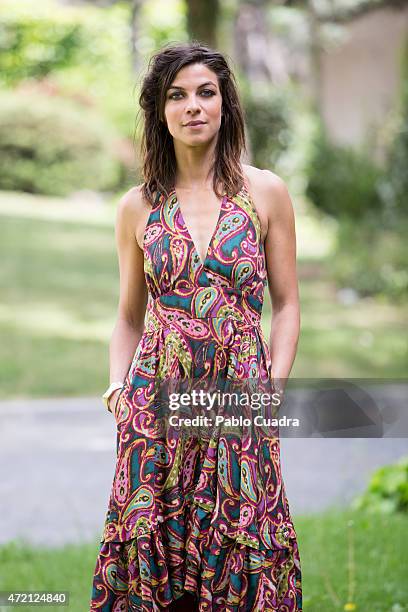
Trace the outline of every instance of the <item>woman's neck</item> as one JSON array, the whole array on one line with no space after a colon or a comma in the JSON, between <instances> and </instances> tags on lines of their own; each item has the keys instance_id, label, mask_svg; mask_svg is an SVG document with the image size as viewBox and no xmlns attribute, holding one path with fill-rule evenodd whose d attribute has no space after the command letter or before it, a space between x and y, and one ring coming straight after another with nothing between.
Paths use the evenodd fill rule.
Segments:
<instances>
[{"instance_id":1,"label":"woman's neck","mask_svg":"<svg viewBox=\"0 0 408 612\"><path fill-rule=\"evenodd\" d=\"M178 146L175 142L175 150L177 165L176 186L180 189L190 190L191 189L212 189L212 169L214 158L214 150L212 146L200 147L192 147Z\"/></svg>"}]
</instances>

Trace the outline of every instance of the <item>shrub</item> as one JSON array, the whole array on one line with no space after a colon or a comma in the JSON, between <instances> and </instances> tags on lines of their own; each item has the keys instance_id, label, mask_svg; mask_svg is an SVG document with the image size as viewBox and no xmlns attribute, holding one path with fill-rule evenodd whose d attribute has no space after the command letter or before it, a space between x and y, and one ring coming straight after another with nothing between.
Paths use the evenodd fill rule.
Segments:
<instances>
[{"instance_id":1,"label":"shrub","mask_svg":"<svg viewBox=\"0 0 408 612\"><path fill-rule=\"evenodd\" d=\"M405 300L408 295L408 273L406 266L408 251L406 236L408 228L408 213L401 208L389 204L392 179L385 163L385 170L377 166L364 151L354 150L350 147L342 147L329 143L321 127L313 143L313 151L308 164L308 183L306 191L307 195L319 209L339 220L336 243L333 253L329 257L329 267L337 285L351 287L363 296L383 295L394 300ZM404 177L401 162L399 177ZM405 138L403 132L399 138Z\"/></svg>"},{"instance_id":2,"label":"shrub","mask_svg":"<svg viewBox=\"0 0 408 612\"><path fill-rule=\"evenodd\" d=\"M364 494L356 498L352 503L352 507L357 510L365 510L370 512L391 513L397 512L408 513L408 456L405 456L396 463L382 467L375 471L371 478L367 489Z\"/></svg>"},{"instance_id":3,"label":"shrub","mask_svg":"<svg viewBox=\"0 0 408 612\"><path fill-rule=\"evenodd\" d=\"M86 95L104 116L118 128L124 137L132 136L135 114L132 94L134 86L129 39L130 3L116 3L112 6L94 6L90 3L62 3L57 0L18 0L2 0L0 14L0 86L11 89L23 82L48 79L67 95Z\"/></svg>"},{"instance_id":4,"label":"shrub","mask_svg":"<svg viewBox=\"0 0 408 612\"><path fill-rule=\"evenodd\" d=\"M393 119L392 124L394 129L392 135L393 139L389 148L387 159L387 180L384 191L386 203L391 210L396 216L400 214L408 214L408 174L407 170L408 166L408 36L402 49L401 60L401 68L400 91L396 106L395 112L391 114Z\"/></svg>"},{"instance_id":5,"label":"shrub","mask_svg":"<svg viewBox=\"0 0 408 612\"><path fill-rule=\"evenodd\" d=\"M308 182L306 190L306 195L314 204L319 209L335 217L350 217L355 220L361 218L369 211L381 210L382 206L382 201L380 193L384 173L382 169L376 166L369 156L350 147L339 146L329 142L321 128L312 145L312 152L310 156L307 170Z\"/></svg>"},{"instance_id":6,"label":"shrub","mask_svg":"<svg viewBox=\"0 0 408 612\"><path fill-rule=\"evenodd\" d=\"M365 217L357 221L352 219L343 218L339 224L335 249L329 259L329 267L336 283L341 286L352 287L363 296L377 295L382 294L393 300L405 300L408 296L408 273L406 265L408 257L408 247L406 238L408 231L408 216L399 218L398 223L386 224L383 214L367 213Z\"/></svg>"},{"instance_id":7,"label":"shrub","mask_svg":"<svg viewBox=\"0 0 408 612\"><path fill-rule=\"evenodd\" d=\"M259 92L254 96L249 89L244 89L243 100L247 130L251 148L253 164L261 168L273 169L278 159L288 147L291 141L289 101L285 93L273 91Z\"/></svg>"},{"instance_id":8,"label":"shrub","mask_svg":"<svg viewBox=\"0 0 408 612\"><path fill-rule=\"evenodd\" d=\"M114 136L109 126L89 111L81 110L61 99L37 95L31 95L29 99L19 94L10 92L0 96L0 156L2 160L0 168L0 188L4 189L63 196L74 190L88 188L99 190L116 188L120 174L120 165L111 153L111 148Z\"/></svg>"},{"instance_id":9,"label":"shrub","mask_svg":"<svg viewBox=\"0 0 408 612\"><path fill-rule=\"evenodd\" d=\"M34 13L19 13L12 10L4 13L0 21L0 37L1 41L0 68L1 79L10 87L24 78L41 78L56 70L65 68L75 63L78 59L79 53L86 44L83 29L80 23L73 20L61 19L50 13L38 16Z\"/></svg>"}]
</instances>

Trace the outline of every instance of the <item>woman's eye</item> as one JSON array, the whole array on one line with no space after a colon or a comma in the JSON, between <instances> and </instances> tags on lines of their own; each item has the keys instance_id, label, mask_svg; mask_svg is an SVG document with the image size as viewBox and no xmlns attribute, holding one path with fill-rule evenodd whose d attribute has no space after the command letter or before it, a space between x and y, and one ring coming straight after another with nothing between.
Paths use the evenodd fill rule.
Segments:
<instances>
[{"instance_id":1,"label":"woman's eye","mask_svg":"<svg viewBox=\"0 0 408 612\"><path fill-rule=\"evenodd\" d=\"M203 97L210 97L216 94L215 93L215 92L211 90L202 90L202 92L200 93L208 94L210 95L206 95ZM180 92L176 92L174 93L169 95L169 99L178 99L173 97L175 96L182 96L182 93Z\"/></svg>"}]
</instances>

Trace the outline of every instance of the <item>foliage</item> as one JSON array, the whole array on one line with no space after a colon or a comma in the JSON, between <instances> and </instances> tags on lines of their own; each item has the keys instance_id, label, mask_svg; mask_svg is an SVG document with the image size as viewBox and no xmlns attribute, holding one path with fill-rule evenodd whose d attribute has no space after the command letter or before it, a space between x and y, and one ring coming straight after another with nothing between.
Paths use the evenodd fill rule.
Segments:
<instances>
[{"instance_id":1,"label":"foliage","mask_svg":"<svg viewBox=\"0 0 408 612\"><path fill-rule=\"evenodd\" d=\"M406 265L408 257L408 245L406 238L408 231L408 216L401 217L397 223L386 224L384 212L368 213L362 218L358 220L343 218L339 225L335 250L329 258L329 267L337 284L341 286L352 287L363 296L380 295L387 295L389 299L402 301L408 297L408 273Z\"/></svg>"},{"instance_id":2,"label":"foliage","mask_svg":"<svg viewBox=\"0 0 408 612\"><path fill-rule=\"evenodd\" d=\"M65 68L78 61L79 55L82 49L87 46L86 39L81 23L73 19L67 19L64 10L58 16L55 12L43 14L35 12L11 10L7 10L2 13L0 24L0 39L1 43L0 66L1 79L7 86L11 86L26 78L41 78L56 70Z\"/></svg>"},{"instance_id":3,"label":"foliage","mask_svg":"<svg viewBox=\"0 0 408 612\"><path fill-rule=\"evenodd\" d=\"M110 189L117 185L120 174L119 163L112 157L111 148L114 136L105 122L97 118L89 111L80 110L66 101L31 94L29 104L23 95L9 92L0 96L0 154L2 161L0 168L0 188L8 190L16 190L53 195L67 195L73 190L86 188L101 189Z\"/></svg>"},{"instance_id":4,"label":"foliage","mask_svg":"<svg viewBox=\"0 0 408 612\"><path fill-rule=\"evenodd\" d=\"M252 161L255 166L268 169L274 168L279 158L288 147L291 141L290 123L291 123L289 96L284 90L275 90L257 91L255 95L248 87L243 86L243 102L246 125L252 152Z\"/></svg>"},{"instance_id":5,"label":"foliage","mask_svg":"<svg viewBox=\"0 0 408 612\"><path fill-rule=\"evenodd\" d=\"M182 0L149 0L151 1L142 3L140 15L140 19L144 24L148 24L148 28L145 28L143 35L136 41L137 49L143 59L147 60L150 55L167 43L176 41L183 42L187 42L188 38L186 30L186 3Z\"/></svg>"},{"instance_id":6,"label":"foliage","mask_svg":"<svg viewBox=\"0 0 408 612\"><path fill-rule=\"evenodd\" d=\"M46 78L52 81L61 95L86 97L97 109L115 123L123 135L131 135L133 127L135 113L131 103L133 89L130 48L129 5L120 4L102 9L90 6L75 7L62 5L54 0L44 0L40 3L30 0L21 0L17 3L10 0L3 0L0 21L0 84L10 87L28 79L35 80Z\"/></svg>"},{"instance_id":7,"label":"foliage","mask_svg":"<svg viewBox=\"0 0 408 612\"><path fill-rule=\"evenodd\" d=\"M408 513L408 456L405 456L396 463L379 468L372 476L368 487L364 494L356 498L353 503L354 510L365 510L369 512L389 514L397 512Z\"/></svg>"},{"instance_id":8,"label":"foliage","mask_svg":"<svg viewBox=\"0 0 408 612\"><path fill-rule=\"evenodd\" d=\"M390 197L392 198L393 208L396 212L407 213L408 211L408 120L408 103L407 105L406 116L401 122L400 128L389 156L388 172L390 191Z\"/></svg>"},{"instance_id":9,"label":"foliage","mask_svg":"<svg viewBox=\"0 0 408 612\"><path fill-rule=\"evenodd\" d=\"M383 170L376 165L364 151L358 151L351 147L336 145L329 142L324 130L320 127L311 145L312 150L307 169L308 180L306 194L318 209L337 218L349 217L356 220L361 218L369 211L379 211L382 206L380 191L381 182L384 175Z\"/></svg>"},{"instance_id":10,"label":"foliage","mask_svg":"<svg viewBox=\"0 0 408 612\"><path fill-rule=\"evenodd\" d=\"M408 174L407 170L408 166L408 35L402 50L401 63L401 79L400 77L401 88L396 110L392 115L392 132L391 136L393 139L388 153L387 164L387 180L384 186L384 199L391 212L395 215L402 214L408 214Z\"/></svg>"}]
</instances>

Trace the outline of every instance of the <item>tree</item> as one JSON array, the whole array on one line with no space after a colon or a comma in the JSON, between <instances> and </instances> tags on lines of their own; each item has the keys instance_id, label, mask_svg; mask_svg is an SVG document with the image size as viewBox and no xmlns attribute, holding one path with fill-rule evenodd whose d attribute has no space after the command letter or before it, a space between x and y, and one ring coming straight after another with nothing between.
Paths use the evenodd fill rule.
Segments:
<instances>
[{"instance_id":1,"label":"tree","mask_svg":"<svg viewBox=\"0 0 408 612\"><path fill-rule=\"evenodd\" d=\"M216 34L218 21L220 12L220 0L186 0L187 12L187 28L190 39L195 39L200 41L213 47L217 46Z\"/></svg>"}]
</instances>

